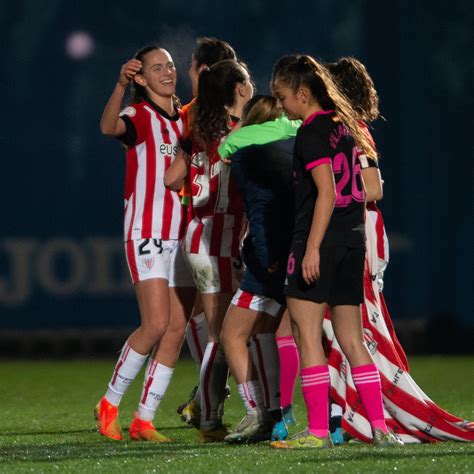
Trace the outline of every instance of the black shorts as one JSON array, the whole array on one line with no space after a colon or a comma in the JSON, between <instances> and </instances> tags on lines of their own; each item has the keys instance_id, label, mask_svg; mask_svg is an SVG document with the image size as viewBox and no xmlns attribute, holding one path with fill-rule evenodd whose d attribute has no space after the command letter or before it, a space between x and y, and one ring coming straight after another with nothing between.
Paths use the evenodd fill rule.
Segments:
<instances>
[{"instance_id":1,"label":"black shorts","mask_svg":"<svg viewBox=\"0 0 474 474\"><path fill-rule=\"evenodd\" d=\"M284 293L284 283L286 276L285 272L276 272L272 274L267 272L266 278L262 278L260 272L254 273L251 268L247 267L246 269L239 288L244 291L255 295L264 296L275 300L281 305L286 305L286 301Z\"/></svg>"},{"instance_id":2,"label":"black shorts","mask_svg":"<svg viewBox=\"0 0 474 474\"><path fill-rule=\"evenodd\" d=\"M363 281L365 258L365 248L342 246L341 245L320 247L320 278L308 286L305 282L302 275L302 263L306 248L306 241L294 240L291 247L287 270L287 279L285 285L285 296L321 303L326 302L331 306L344 305L360 305L364 302Z\"/></svg>"}]
</instances>

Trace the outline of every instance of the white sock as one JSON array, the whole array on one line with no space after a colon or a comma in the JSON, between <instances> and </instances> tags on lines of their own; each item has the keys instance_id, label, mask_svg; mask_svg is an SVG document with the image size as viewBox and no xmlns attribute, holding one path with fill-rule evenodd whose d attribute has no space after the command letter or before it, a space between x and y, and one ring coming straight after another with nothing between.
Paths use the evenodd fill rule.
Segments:
<instances>
[{"instance_id":1,"label":"white sock","mask_svg":"<svg viewBox=\"0 0 474 474\"><path fill-rule=\"evenodd\" d=\"M199 385L194 396L194 401L199 405L201 405L201 389Z\"/></svg>"},{"instance_id":2,"label":"white sock","mask_svg":"<svg viewBox=\"0 0 474 474\"><path fill-rule=\"evenodd\" d=\"M208 324L203 312L192 317L187 327L186 334L186 340L191 353L191 355L200 370L201 365L205 349L206 349L208 338Z\"/></svg>"},{"instance_id":3,"label":"white sock","mask_svg":"<svg viewBox=\"0 0 474 474\"><path fill-rule=\"evenodd\" d=\"M109 384L105 397L112 405L119 405L123 395L133 381L148 357L148 355L143 355L136 352L125 342L120 354L120 356Z\"/></svg>"},{"instance_id":4,"label":"white sock","mask_svg":"<svg viewBox=\"0 0 474 474\"><path fill-rule=\"evenodd\" d=\"M238 392L246 408L247 414L255 414L262 413L266 410L263 401L263 396L259 380L254 381L248 381L237 385Z\"/></svg>"},{"instance_id":5,"label":"white sock","mask_svg":"<svg viewBox=\"0 0 474 474\"><path fill-rule=\"evenodd\" d=\"M208 336L208 324L204 312L201 312L191 318L187 327L186 334L186 339L191 355L197 366L199 371L201 370L201 364L207 344ZM194 401L200 405L201 403L201 391L199 386L194 397Z\"/></svg>"},{"instance_id":6,"label":"white sock","mask_svg":"<svg viewBox=\"0 0 474 474\"><path fill-rule=\"evenodd\" d=\"M218 343L212 342L208 342L205 350L200 373L201 407L201 420L200 427L203 429L210 429L220 424L219 407L224 403L225 397L225 388L227 380L228 368L222 348Z\"/></svg>"},{"instance_id":7,"label":"white sock","mask_svg":"<svg viewBox=\"0 0 474 474\"><path fill-rule=\"evenodd\" d=\"M145 420L152 421L155 415L157 409L166 391L171 380L174 369L165 366L151 359L148 365L145 376L143 388L138 409L138 418Z\"/></svg>"},{"instance_id":8,"label":"white sock","mask_svg":"<svg viewBox=\"0 0 474 474\"><path fill-rule=\"evenodd\" d=\"M342 407L337 404L333 403L331 405L331 417L342 416L343 416L343 412Z\"/></svg>"},{"instance_id":9,"label":"white sock","mask_svg":"<svg viewBox=\"0 0 474 474\"><path fill-rule=\"evenodd\" d=\"M265 406L270 411L280 409L280 380L279 355L274 332L252 336L250 342L250 349L253 361L257 369L260 382L263 390Z\"/></svg>"}]
</instances>

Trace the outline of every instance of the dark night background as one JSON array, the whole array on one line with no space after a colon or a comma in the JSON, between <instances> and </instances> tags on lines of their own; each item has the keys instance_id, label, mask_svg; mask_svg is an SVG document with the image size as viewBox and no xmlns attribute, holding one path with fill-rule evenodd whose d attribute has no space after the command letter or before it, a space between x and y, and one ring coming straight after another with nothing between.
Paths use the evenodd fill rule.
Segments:
<instances>
[{"instance_id":1,"label":"dark night background","mask_svg":"<svg viewBox=\"0 0 474 474\"><path fill-rule=\"evenodd\" d=\"M328 61L352 54L365 63L374 80L381 99L382 120L375 122L373 133L381 154L381 167L386 189L381 205L391 243L391 260L385 276L385 295L392 317L399 324L420 321L430 342L427 349L441 351L452 346L451 337L467 341L461 351L471 352L474 323L472 304L472 177L472 108L474 7L470 1L315 0L306 2L243 0L234 5L215 1L101 1L0 1L1 86L3 93L0 136L3 168L1 175L2 196L0 238L0 331L77 328L113 328L134 326L138 321L138 312L121 246L124 169L124 155L118 143L99 134L100 115L112 90L122 64L142 46L157 41L172 53L178 68L179 94L184 104L190 99L190 84L187 73L196 36L214 36L227 40L251 69L259 92L267 92L272 65L284 53L305 52Z\"/></svg>"}]
</instances>

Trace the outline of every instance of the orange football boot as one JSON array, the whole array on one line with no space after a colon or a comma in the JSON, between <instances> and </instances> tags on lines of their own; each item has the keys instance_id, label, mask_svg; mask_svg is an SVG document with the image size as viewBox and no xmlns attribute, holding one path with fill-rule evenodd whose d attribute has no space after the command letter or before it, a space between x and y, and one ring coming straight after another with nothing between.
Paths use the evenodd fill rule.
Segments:
<instances>
[{"instance_id":1,"label":"orange football boot","mask_svg":"<svg viewBox=\"0 0 474 474\"><path fill-rule=\"evenodd\" d=\"M143 420L139 418L137 413L135 413L134 418L130 426L129 431L130 439L138 441L146 441L156 443L161 443L172 442L173 440L162 434L156 429L152 422L147 420Z\"/></svg>"},{"instance_id":2,"label":"orange football boot","mask_svg":"<svg viewBox=\"0 0 474 474\"><path fill-rule=\"evenodd\" d=\"M98 430L101 435L113 440L122 440L123 436L119 422L118 407L113 405L104 397L102 398L95 408L94 413L97 423Z\"/></svg>"}]
</instances>

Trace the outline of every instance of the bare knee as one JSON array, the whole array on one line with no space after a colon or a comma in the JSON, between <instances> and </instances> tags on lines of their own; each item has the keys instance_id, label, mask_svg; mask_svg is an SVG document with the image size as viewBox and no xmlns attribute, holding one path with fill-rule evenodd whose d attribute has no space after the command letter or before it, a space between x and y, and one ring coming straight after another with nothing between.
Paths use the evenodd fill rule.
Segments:
<instances>
[{"instance_id":1,"label":"bare knee","mask_svg":"<svg viewBox=\"0 0 474 474\"><path fill-rule=\"evenodd\" d=\"M141 327L143 335L155 343L159 341L163 336L167 330L168 326L168 321L162 320L153 320L151 321L147 321L146 323L142 323Z\"/></svg>"},{"instance_id":2,"label":"bare knee","mask_svg":"<svg viewBox=\"0 0 474 474\"><path fill-rule=\"evenodd\" d=\"M351 365L355 365L353 363L360 360L361 358L365 359L368 355L368 352L365 343L363 339L357 336L353 337L337 338L343 352L351 364Z\"/></svg>"}]
</instances>

